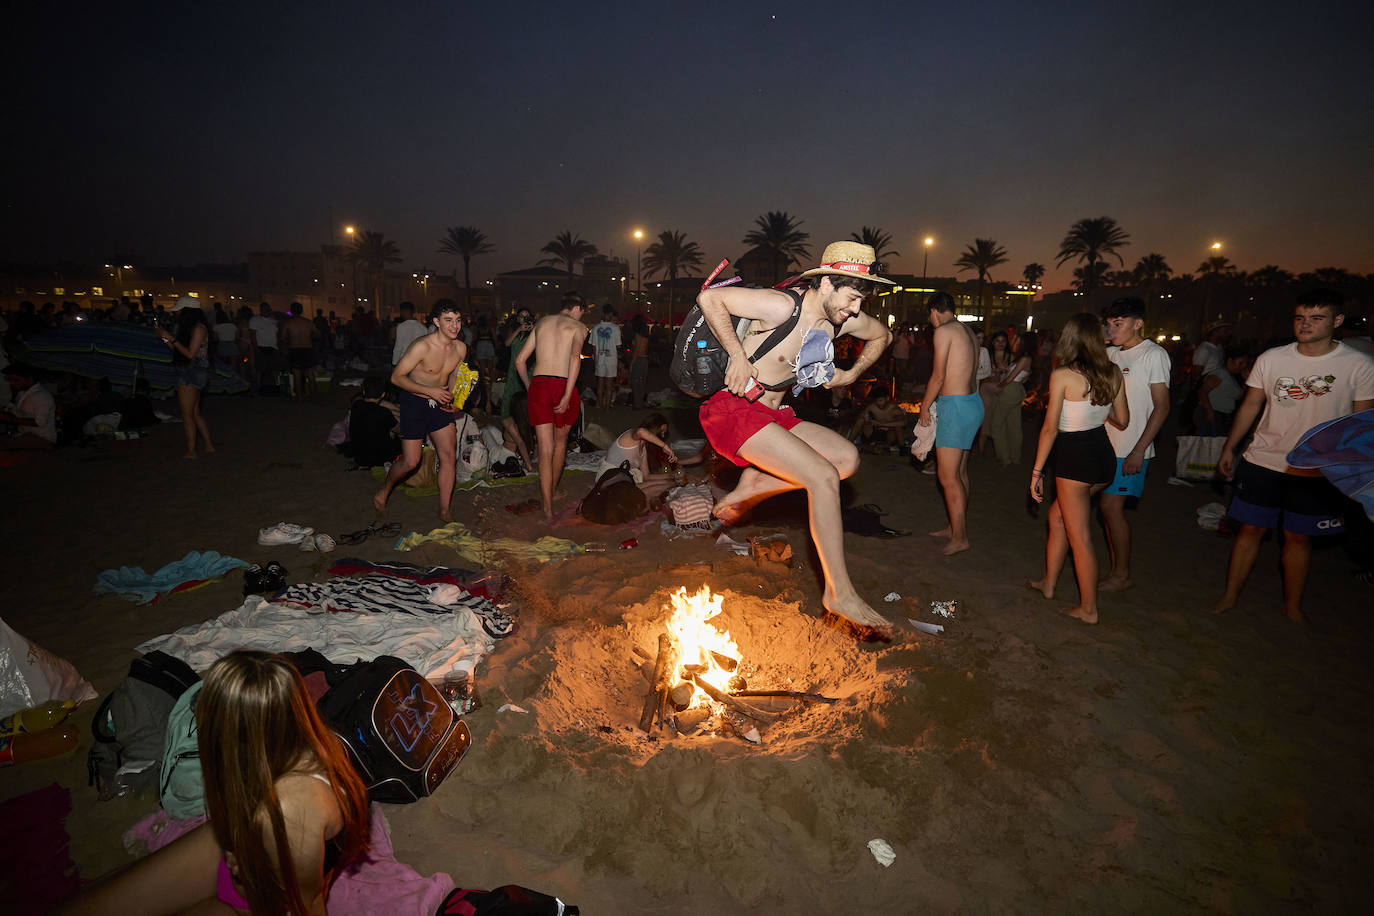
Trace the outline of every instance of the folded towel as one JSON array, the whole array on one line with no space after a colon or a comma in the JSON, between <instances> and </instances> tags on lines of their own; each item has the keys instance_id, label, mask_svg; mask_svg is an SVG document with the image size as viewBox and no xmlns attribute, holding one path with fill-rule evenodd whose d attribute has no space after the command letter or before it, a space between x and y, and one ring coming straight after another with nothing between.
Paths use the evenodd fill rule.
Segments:
<instances>
[{"instance_id":1,"label":"folded towel","mask_svg":"<svg viewBox=\"0 0 1374 916\"><path fill-rule=\"evenodd\" d=\"M926 459L934 445L938 420L937 403L929 405L931 421L928 426L923 426L918 422L915 428L915 438L911 447L911 454L921 461Z\"/></svg>"},{"instance_id":2,"label":"folded towel","mask_svg":"<svg viewBox=\"0 0 1374 916\"><path fill-rule=\"evenodd\" d=\"M808 331L795 360L790 364L796 375L797 383L792 390L794 397L804 389L819 387L829 382L835 376L833 339L823 329L813 329Z\"/></svg>"}]
</instances>

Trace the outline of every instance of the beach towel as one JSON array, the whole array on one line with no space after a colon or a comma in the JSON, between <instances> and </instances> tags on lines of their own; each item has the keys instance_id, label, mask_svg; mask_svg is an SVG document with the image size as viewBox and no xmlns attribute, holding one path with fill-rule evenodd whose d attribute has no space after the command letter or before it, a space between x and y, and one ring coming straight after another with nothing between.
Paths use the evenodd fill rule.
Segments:
<instances>
[{"instance_id":1,"label":"beach towel","mask_svg":"<svg viewBox=\"0 0 1374 916\"><path fill-rule=\"evenodd\" d=\"M383 809L374 803L370 809L368 851L364 861L339 873L331 886L327 900L329 912L346 914L385 913L395 916L432 916L455 886L455 882L446 872L423 877L408 865L397 861ZM133 855L156 851L204 823L205 817L178 820L169 818L165 811L160 810L138 822L123 834L124 846ZM34 912L47 912L45 908Z\"/></svg>"},{"instance_id":2,"label":"beach towel","mask_svg":"<svg viewBox=\"0 0 1374 916\"><path fill-rule=\"evenodd\" d=\"M915 438L911 446L911 453L919 461L925 461L934 445L938 426L938 402L930 405L931 423L923 427L919 422L915 424L914 434Z\"/></svg>"},{"instance_id":3,"label":"beach towel","mask_svg":"<svg viewBox=\"0 0 1374 916\"><path fill-rule=\"evenodd\" d=\"M1287 456L1288 463L1294 467L1319 469L1326 478L1346 495L1359 502L1367 515L1374 520L1374 410L1366 410L1323 423L1307 431Z\"/></svg>"},{"instance_id":4,"label":"beach towel","mask_svg":"<svg viewBox=\"0 0 1374 916\"><path fill-rule=\"evenodd\" d=\"M194 624L147 641L136 648L143 654L157 649L181 659L200 672L231 651L243 648L285 653L315 647L332 662L344 664L385 654L401 658L426 676L438 676L457 667L469 671L495 644L475 614L464 608L448 613L419 615L400 612L358 613L333 613L267 601L256 595L247 597L241 606L204 623Z\"/></svg>"},{"instance_id":5,"label":"beach towel","mask_svg":"<svg viewBox=\"0 0 1374 916\"><path fill-rule=\"evenodd\" d=\"M93 588L94 594L114 594L141 605L155 602L163 595L192 590L219 578L229 571L251 565L242 560L222 555L213 550L202 552L193 550L181 559L168 564L150 575L140 567L123 567L100 572Z\"/></svg>"},{"instance_id":6,"label":"beach towel","mask_svg":"<svg viewBox=\"0 0 1374 916\"><path fill-rule=\"evenodd\" d=\"M499 567L511 559L520 559L540 561L564 559L585 550L573 541L544 535L533 542L515 538L484 538L472 533L463 523L453 522L424 534L414 532L402 538L395 547L399 551L409 551L424 543L438 543L448 547L467 559L484 566Z\"/></svg>"},{"instance_id":7,"label":"beach towel","mask_svg":"<svg viewBox=\"0 0 1374 916\"><path fill-rule=\"evenodd\" d=\"M364 613L399 613L424 616L434 614L468 612L476 617L485 631L493 638L503 638L516 630L516 621L496 607L492 601L466 592L456 585L441 582L442 586L462 593L440 604L432 601L435 585L382 574L365 574L356 576L339 576L320 582L303 583L290 586L272 599L275 603L307 607L317 607L331 612L350 611Z\"/></svg>"}]
</instances>

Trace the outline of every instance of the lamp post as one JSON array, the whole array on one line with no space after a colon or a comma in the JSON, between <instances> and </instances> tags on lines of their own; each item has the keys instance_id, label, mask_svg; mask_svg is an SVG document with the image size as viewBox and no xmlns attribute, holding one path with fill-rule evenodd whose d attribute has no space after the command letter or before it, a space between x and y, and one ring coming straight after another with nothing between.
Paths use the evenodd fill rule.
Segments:
<instances>
[{"instance_id":1,"label":"lamp post","mask_svg":"<svg viewBox=\"0 0 1374 916\"><path fill-rule=\"evenodd\" d=\"M357 260L355 252L350 250L348 257L352 264L352 282L351 293L352 297L351 308L349 314L352 315L353 311L357 309L358 301L356 285L357 281ZM344 226L344 232L350 245L355 241L355 228L352 224Z\"/></svg>"},{"instance_id":2,"label":"lamp post","mask_svg":"<svg viewBox=\"0 0 1374 916\"><path fill-rule=\"evenodd\" d=\"M642 245L643 231L640 229L635 229L632 234L636 240L636 294L637 304L642 303L642 278L640 269L641 265Z\"/></svg>"},{"instance_id":3,"label":"lamp post","mask_svg":"<svg viewBox=\"0 0 1374 916\"><path fill-rule=\"evenodd\" d=\"M934 242L933 237L927 236L923 240L924 251L922 281L921 306L923 311L925 305L927 293L925 291L928 285L928 261L930 249Z\"/></svg>"}]
</instances>

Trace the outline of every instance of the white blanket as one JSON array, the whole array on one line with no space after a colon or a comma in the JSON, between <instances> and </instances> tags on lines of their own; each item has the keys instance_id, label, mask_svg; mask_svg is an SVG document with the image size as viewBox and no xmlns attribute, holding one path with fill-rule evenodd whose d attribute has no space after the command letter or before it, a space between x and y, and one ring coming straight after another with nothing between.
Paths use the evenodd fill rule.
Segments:
<instances>
[{"instance_id":1,"label":"white blanket","mask_svg":"<svg viewBox=\"0 0 1374 916\"><path fill-rule=\"evenodd\" d=\"M336 663L344 664L388 654L404 660L426 677L437 678L450 671L470 671L495 644L474 614L460 607L453 612L420 616L404 613L333 613L274 604L258 596L248 596L241 606L207 622L191 625L149 640L136 648L141 654L158 649L185 661L200 672L233 649L246 648L283 652L314 648Z\"/></svg>"}]
</instances>

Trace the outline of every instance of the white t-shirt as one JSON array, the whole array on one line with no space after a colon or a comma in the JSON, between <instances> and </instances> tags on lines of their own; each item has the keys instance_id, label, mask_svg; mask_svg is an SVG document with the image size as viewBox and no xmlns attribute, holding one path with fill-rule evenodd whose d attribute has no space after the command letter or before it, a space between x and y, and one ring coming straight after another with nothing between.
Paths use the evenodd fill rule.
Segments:
<instances>
[{"instance_id":1,"label":"white t-shirt","mask_svg":"<svg viewBox=\"0 0 1374 916\"><path fill-rule=\"evenodd\" d=\"M250 318L249 325L255 334L255 343L259 348L276 349L278 345L278 327L276 321L268 316L257 315Z\"/></svg>"},{"instance_id":2,"label":"white t-shirt","mask_svg":"<svg viewBox=\"0 0 1374 916\"><path fill-rule=\"evenodd\" d=\"M616 323L604 319L592 328L591 337L595 349L596 365L596 374L602 378L616 375L617 352L621 344L620 328Z\"/></svg>"},{"instance_id":3,"label":"white t-shirt","mask_svg":"<svg viewBox=\"0 0 1374 916\"><path fill-rule=\"evenodd\" d=\"M54 397L41 384L36 382L16 398L14 415L32 418L37 424L31 431L28 427L20 427L19 432L31 432L55 444L57 440L56 411Z\"/></svg>"},{"instance_id":4,"label":"white t-shirt","mask_svg":"<svg viewBox=\"0 0 1374 916\"><path fill-rule=\"evenodd\" d=\"M1204 341L1198 345L1194 352L1193 359L1193 365L1199 367L1203 376L1224 366L1224 350L1220 345Z\"/></svg>"},{"instance_id":5,"label":"white t-shirt","mask_svg":"<svg viewBox=\"0 0 1374 916\"><path fill-rule=\"evenodd\" d=\"M992 363L990 353L986 347L979 347L978 360L976 372L976 383L988 378L992 375Z\"/></svg>"},{"instance_id":6,"label":"white t-shirt","mask_svg":"<svg viewBox=\"0 0 1374 916\"><path fill-rule=\"evenodd\" d=\"M237 338L237 327L232 323L216 323L212 329L216 337L216 340L222 343L234 343Z\"/></svg>"},{"instance_id":7,"label":"white t-shirt","mask_svg":"<svg viewBox=\"0 0 1374 916\"><path fill-rule=\"evenodd\" d=\"M1113 424L1107 424L1107 431L1117 458L1127 458L1136 447L1153 411L1153 403L1150 386L1157 383L1168 385L1170 374L1170 361L1167 352L1153 341L1146 339L1128 349L1114 346L1108 348L1109 359L1121 368L1124 378L1131 422L1125 430L1118 430ZM1156 452L1152 441L1145 450L1145 458L1152 458Z\"/></svg>"},{"instance_id":8,"label":"white t-shirt","mask_svg":"<svg viewBox=\"0 0 1374 916\"><path fill-rule=\"evenodd\" d=\"M392 366L398 364L405 352L413 342L429 333L429 327L417 320L412 318L399 323L396 327L395 343L392 356Z\"/></svg>"},{"instance_id":9,"label":"white t-shirt","mask_svg":"<svg viewBox=\"0 0 1374 916\"><path fill-rule=\"evenodd\" d=\"M1258 359L1246 382L1247 386L1265 391L1266 406L1250 446L1243 455L1248 462L1276 471L1287 472L1287 455L1307 431L1322 423L1352 413L1354 402L1374 399L1374 359L1340 343L1328 354L1318 357L1302 356L1294 343L1265 351Z\"/></svg>"}]
</instances>

